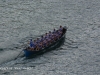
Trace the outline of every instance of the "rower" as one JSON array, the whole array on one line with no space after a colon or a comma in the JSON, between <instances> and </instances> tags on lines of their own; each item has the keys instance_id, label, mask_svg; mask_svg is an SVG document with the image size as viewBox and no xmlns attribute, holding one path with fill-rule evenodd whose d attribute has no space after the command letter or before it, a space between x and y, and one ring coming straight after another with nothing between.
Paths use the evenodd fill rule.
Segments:
<instances>
[{"instance_id":1,"label":"rower","mask_svg":"<svg viewBox=\"0 0 100 75\"><path fill-rule=\"evenodd\" d=\"M49 40L48 41L49 38L48 33L46 33L45 36L45 42L48 46Z\"/></svg>"},{"instance_id":2,"label":"rower","mask_svg":"<svg viewBox=\"0 0 100 75\"><path fill-rule=\"evenodd\" d=\"M63 32L59 30L58 29L58 33L60 37L62 36Z\"/></svg>"},{"instance_id":3,"label":"rower","mask_svg":"<svg viewBox=\"0 0 100 75\"><path fill-rule=\"evenodd\" d=\"M49 37L49 34L47 32L44 37L46 39L50 38Z\"/></svg>"},{"instance_id":4,"label":"rower","mask_svg":"<svg viewBox=\"0 0 100 75\"><path fill-rule=\"evenodd\" d=\"M43 47L46 47L47 46L49 42L48 41L48 33L45 33L44 37L43 38L43 42L42 43Z\"/></svg>"},{"instance_id":5,"label":"rower","mask_svg":"<svg viewBox=\"0 0 100 75\"><path fill-rule=\"evenodd\" d=\"M49 33L46 33L45 36L46 39L48 36L47 34Z\"/></svg>"},{"instance_id":6,"label":"rower","mask_svg":"<svg viewBox=\"0 0 100 75\"><path fill-rule=\"evenodd\" d=\"M53 40L52 39L52 34L50 30L48 35L49 37L49 41L51 44Z\"/></svg>"},{"instance_id":7,"label":"rower","mask_svg":"<svg viewBox=\"0 0 100 75\"><path fill-rule=\"evenodd\" d=\"M61 25L60 28L58 30L59 35L62 35L63 27Z\"/></svg>"},{"instance_id":8,"label":"rower","mask_svg":"<svg viewBox=\"0 0 100 75\"><path fill-rule=\"evenodd\" d=\"M52 31L52 35L54 42L56 39L56 30L54 29L53 33Z\"/></svg>"},{"instance_id":9,"label":"rower","mask_svg":"<svg viewBox=\"0 0 100 75\"><path fill-rule=\"evenodd\" d=\"M38 44L40 49L41 49L45 46L43 46L44 37L42 35L41 38L39 40L39 44Z\"/></svg>"},{"instance_id":10,"label":"rower","mask_svg":"<svg viewBox=\"0 0 100 75\"><path fill-rule=\"evenodd\" d=\"M51 39L52 35L51 31L50 30L49 33L50 34L48 34Z\"/></svg>"},{"instance_id":11,"label":"rower","mask_svg":"<svg viewBox=\"0 0 100 75\"><path fill-rule=\"evenodd\" d=\"M39 45L40 41L38 37L36 40L36 48L37 52L39 49Z\"/></svg>"},{"instance_id":12,"label":"rower","mask_svg":"<svg viewBox=\"0 0 100 75\"><path fill-rule=\"evenodd\" d=\"M34 51L36 49L37 45L36 40L34 40Z\"/></svg>"},{"instance_id":13,"label":"rower","mask_svg":"<svg viewBox=\"0 0 100 75\"><path fill-rule=\"evenodd\" d=\"M58 31L57 29L55 36L56 36L56 40L59 39L59 35L60 36Z\"/></svg>"},{"instance_id":14,"label":"rower","mask_svg":"<svg viewBox=\"0 0 100 75\"><path fill-rule=\"evenodd\" d=\"M30 39L30 47L33 47L34 45L32 39Z\"/></svg>"},{"instance_id":15,"label":"rower","mask_svg":"<svg viewBox=\"0 0 100 75\"><path fill-rule=\"evenodd\" d=\"M61 25L59 29L61 32L63 29L63 27Z\"/></svg>"},{"instance_id":16,"label":"rower","mask_svg":"<svg viewBox=\"0 0 100 75\"><path fill-rule=\"evenodd\" d=\"M44 37L42 35L41 38L40 37L39 42L41 42L42 43L44 39Z\"/></svg>"},{"instance_id":17,"label":"rower","mask_svg":"<svg viewBox=\"0 0 100 75\"><path fill-rule=\"evenodd\" d=\"M56 33L56 29L54 29L53 33L55 34Z\"/></svg>"},{"instance_id":18,"label":"rower","mask_svg":"<svg viewBox=\"0 0 100 75\"><path fill-rule=\"evenodd\" d=\"M39 43L40 42L38 37L36 40L36 43Z\"/></svg>"},{"instance_id":19,"label":"rower","mask_svg":"<svg viewBox=\"0 0 100 75\"><path fill-rule=\"evenodd\" d=\"M48 42L48 44L51 44L52 42L52 34L50 30L48 34L47 33L47 38L46 38Z\"/></svg>"},{"instance_id":20,"label":"rower","mask_svg":"<svg viewBox=\"0 0 100 75\"><path fill-rule=\"evenodd\" d=\"M48 46L48 43L46 38L43 42L43 46L46 47Z\"/></svg>"},{"instance_id":21,"label":"rower","mask_svg":"<svg viewBox=\"0 0 100 75\"><path fill-rule=\"evenodd\" d=\"M35 45L32 40L31 38L30 40L30 50L34 50Z\"/></svg>"},{"instance_id":22,"label":"rower","mask_svg":"<svg viewBox=\"0 0 100 75\"><path fill-rule=\"evenodd\" d=\"M45 40L44 36L41 36L40 41L41 46L44 47L43 44L44 39Z\"/></svg>"}]
</instances>

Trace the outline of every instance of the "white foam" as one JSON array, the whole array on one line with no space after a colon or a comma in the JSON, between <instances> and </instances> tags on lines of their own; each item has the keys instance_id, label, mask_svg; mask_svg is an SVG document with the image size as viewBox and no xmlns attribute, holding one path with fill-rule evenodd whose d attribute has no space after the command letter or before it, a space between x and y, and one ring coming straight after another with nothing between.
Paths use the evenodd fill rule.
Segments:
<instances>
[{"instance_id":1,"label":"white foam","mask_svg":"<svg viewBox=\"0 0 100 75\"><path fill-rule=\"evenodd\" d=\"M0 53L0 64L5 63L3 62L9 61L14 59L18 56L21 51L22 50L18 50L12 51L14 50L7 50L9 51L4 51Z\"/></svg>"}]
</instances>

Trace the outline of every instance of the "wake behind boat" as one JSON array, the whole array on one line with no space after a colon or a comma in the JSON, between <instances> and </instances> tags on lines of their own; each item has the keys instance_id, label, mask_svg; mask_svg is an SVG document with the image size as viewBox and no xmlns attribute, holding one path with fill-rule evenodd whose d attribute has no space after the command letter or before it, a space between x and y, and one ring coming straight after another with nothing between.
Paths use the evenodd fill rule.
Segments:
<instances>
[{"instance_id":1,"label":"wake behind boat","mask_svg":"<svg viewBox=\"0 0 100 75\"><path fill-rule=\"evenodd\" d=\"M65 38L65 34L67 30L67 29L66 25L65 27L59 26L61 27L57 30L53 29L55 30L51 32L49 30L49 33L47 33L40 38L36 38L38 39L34 40L34 43L31 38L30 42L30 46L25 48L23 51L24 51L24 53L25 57L29 57L27 58L32 57L34 56L45 52L53 49L58 47L63 43Z\"/></svg>"}]
</instances>

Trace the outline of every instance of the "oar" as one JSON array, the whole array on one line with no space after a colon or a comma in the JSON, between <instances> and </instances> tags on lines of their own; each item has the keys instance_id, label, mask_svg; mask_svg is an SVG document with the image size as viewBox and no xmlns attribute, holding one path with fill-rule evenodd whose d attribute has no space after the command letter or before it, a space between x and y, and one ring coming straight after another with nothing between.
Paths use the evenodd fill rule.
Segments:
<instances>
[{"instance_id":1,"label":"oar","mask_svg":"<svg viewBox=\"0 0 100 75\"><path fill-rule=\"evenodd\" d=\"M22 52L24 50L22 50L14 60L16 60ZM28 44L25 44L20 47L25 46ZM42 35L38 36L39 37ZM36 35L36 37L37 37L37 36Z\"/></svg>"},{"instance_id":2,"label":"oar","mask_svg":"<svg viewBox=\"0 0 100 75\"><path fill-rule=\"evenodd\" d=\"M22 52L24 50L22 50L14 60L16 60Z\"/></svg>"}]
</instances>

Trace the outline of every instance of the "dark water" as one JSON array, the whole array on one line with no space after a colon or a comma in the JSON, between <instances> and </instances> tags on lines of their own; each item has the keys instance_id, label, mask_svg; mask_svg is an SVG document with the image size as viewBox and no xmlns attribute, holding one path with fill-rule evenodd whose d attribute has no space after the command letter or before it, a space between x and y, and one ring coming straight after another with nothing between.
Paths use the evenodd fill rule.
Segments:
<instances>
[{"instance_id":1,"label":"dark water","mask_svg":"<svg viewBox=\"0 0 100 75\"><path fill-rule=\"evenodd\" d=\"M0 0L0 75L100 75L100 1L98 0ZM35 58L31 59L24 59L26 58L21 56L17 58L19 59L14 60L20 52L26 45L29 39L31 38L35 38L49 31L49 30L53 30L53 28L58 28L60 25L69 27L68 28L68 32L66 34L66 38L63 46L62 46L57 49L39 56ZM23 55L23 54L24 53L20 54Z\"/></svg>"}]
</instances>

